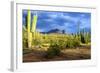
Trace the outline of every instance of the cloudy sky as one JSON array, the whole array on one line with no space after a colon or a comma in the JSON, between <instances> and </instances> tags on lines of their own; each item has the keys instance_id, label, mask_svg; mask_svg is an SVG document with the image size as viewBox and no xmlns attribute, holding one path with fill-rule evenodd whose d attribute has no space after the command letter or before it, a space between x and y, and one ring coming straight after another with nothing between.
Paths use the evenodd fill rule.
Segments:
<instances>
[{"instance_id":1,"label":"cloudy sky","mask_svg":"<svg viewBox=\"0 0 100 73\"><path fill-rule=\"evenodd\" d=\"M37 24L36 29L36 30L40 32L45 32L49 31L53 29L65 30L66 33L74 33L78 32L77 28L78 30L78 22L80 25L80 30L83 29L91 29L91 13L77 12L61 12L47 11L35 11L31 10L31 20L36 12L38 16ZM23 17L22 22L23 20L23 25L27 24L26 23L26 18L25 18L27 15L27 10L23 10L23 14L22 12Z\"/></svg>"}]
</instances>

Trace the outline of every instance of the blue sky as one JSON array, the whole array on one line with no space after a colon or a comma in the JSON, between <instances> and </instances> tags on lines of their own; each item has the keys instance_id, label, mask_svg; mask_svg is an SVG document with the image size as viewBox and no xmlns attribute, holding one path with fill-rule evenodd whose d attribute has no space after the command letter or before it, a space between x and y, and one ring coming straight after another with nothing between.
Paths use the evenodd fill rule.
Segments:
<instances>
[{"instance_id":1,"label":"blue sky","mask_svg":"<svg viewBox=\"0 0 100 73\"><path fill-rule=\"evenodd\" d=\"M78 32L77 27L78 29L78 22L80 22L80 30L85 29L91 29L91 13L77 12L61 12L47 11L35 11L31 10L31 17L33 17L35 12L36 14L37 12L38 17L36 29L38 32L45 32L49 31L53 29L65 30L66 33L77 33ZM23 20L22 18L23 24L24 26L26 23L25 15L26 17L27 15L27 10L23 10L23 15L22 13L23 17Z\"/></svg>"}]
</instances>

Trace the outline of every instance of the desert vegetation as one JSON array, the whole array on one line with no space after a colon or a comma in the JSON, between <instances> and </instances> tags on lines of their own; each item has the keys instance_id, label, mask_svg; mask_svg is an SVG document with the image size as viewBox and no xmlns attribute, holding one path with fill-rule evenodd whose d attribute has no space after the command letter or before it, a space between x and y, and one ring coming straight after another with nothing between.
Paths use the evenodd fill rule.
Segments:
<instances>
[{"instance_id":1,"label":"desert vegetation","mask_svg":"<svg viewBox=\"0 0 100 73\"><path fill-rule=\"evenodd\" d=\"M27 19L27 23L26 25L28 26L23 26L23 32L22 30L23 38L22 36L23 42L22 41L23 45L23 62L33 62L46 61L50 61L67 60L75 60L90 59L91 57L91 33L89 32L85 32L85 29L81 30L83 31L78 31L77 33L71 34L65 34L63 30L62 31L61 33L44 33L36 31L36 25L37 17L35 16L32 22L33 22L33 27L32 31L29 24L32 24L29 22L30 18L30 12L28 12Z\"/></svg>"}]
</instances>

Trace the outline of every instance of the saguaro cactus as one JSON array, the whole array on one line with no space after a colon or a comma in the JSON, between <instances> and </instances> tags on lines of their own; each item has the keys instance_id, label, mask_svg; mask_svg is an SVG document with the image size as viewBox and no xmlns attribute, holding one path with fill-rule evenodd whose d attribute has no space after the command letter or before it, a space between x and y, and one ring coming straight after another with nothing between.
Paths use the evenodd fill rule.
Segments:
<instances>
[{"instance_id":1,"label":"saguaro cactus","mask_svg":"<svg viewBox=\"0 0 100 73\"><path fill-rule=\"evenodd\" d=\"M31 26L31 12L32 11L28 10L27 17L27 29L28 41L28 48L31 48L32 46L32 38L33 36L35 40L35 38L36 26L37 21L37 17L36 13L33 17L32 22L32 30L30 26Z\"/></svg>"},{"instance_id":2,"label":"saguaro cactus","mask_svg":"<svg viewBox=\"0 0 100 73\"><path fill-rule=\"evenodd\" d=\"M31 17L31 12L32 11L28 10L27 19L27 28L28 40L28 48L31 48L32 37L32 33L30 31Z\"/></svg>"},{"instance_id":3,"label":"saguaro cactus","mask_svg":"<svg viewBox=\"0 0 100 73\"><path fill-rule=\"evenodd\" d=\"M37 19L37 15L36 13L33 17L32 24L32 32L35 32L36 30Z\"/></svg>"},{"instance_id":4,"label":"saguaro cactus","mask_svg":"<svg viewBox=\"0 0 100 73\"><path fill-rule=\"evenodd\" d=\"M35 36L36 32L35 34L36 30L37 18L38 18L36 13L33 17L32 24L32 28L31 32L32 30L32 35L35 40Z\"/></svg>"}]
</instances>

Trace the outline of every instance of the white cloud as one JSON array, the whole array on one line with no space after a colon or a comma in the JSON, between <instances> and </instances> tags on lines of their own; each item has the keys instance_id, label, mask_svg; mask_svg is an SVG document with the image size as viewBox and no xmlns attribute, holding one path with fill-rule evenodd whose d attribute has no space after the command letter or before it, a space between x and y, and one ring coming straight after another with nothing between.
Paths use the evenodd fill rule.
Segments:
<instances>
[{"instance_id":1,"label":"white cloud","mask_svg":"<svg viewBox=\"0 0 100 73\"><path fill-rule=\"evenodd\" d=\"M54 19L45 19L42 21L53 22L54 22Z\"/></svg>"},{"instance_id":2,"label":"white cloud","mask_svg":"<svg viewBox=\"0 0 100 73\"><path fill-rule=\"evenodd\" d=\"M84 28L92 26L91 25L90 21L91 22L89 19L83 18L85 19L81 19L81 24L80 28Z\"/></svg>"},{"instance_id":3,"label":"white cloud","mask_svg":"<svg viewBox=\"0 0 100 73\"><path fill-rule=\"evenodd\" d=\"M58 14L56 13L52 13L49 15L47 15L51 18L53 18L53 19L58 17Z\"/></svg>"},{"instance_id":4,"label":"white cloud","mask_svg":"<svg viewBox=\"0 0 100 73\"><path fill-rule=\"evenodd\" d=\"M53 13L48 16L52 19L60 18L72 21L76 22L81 18L77 17L73 17L66 13L66 15L65 15L62 13Z\"/></svg>"},{"instance_id":5,"label":"white cloud","mask_svg":"<svg viewBox=\"0 0 100 73\"><path fill-rule=\"evenodd\" d=\"M44 29L38 29L37 27L36 31L39 32L44 32L46 30Z\"/></svg>"}]
</instances>

